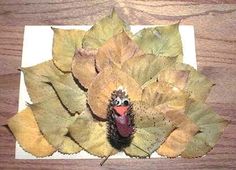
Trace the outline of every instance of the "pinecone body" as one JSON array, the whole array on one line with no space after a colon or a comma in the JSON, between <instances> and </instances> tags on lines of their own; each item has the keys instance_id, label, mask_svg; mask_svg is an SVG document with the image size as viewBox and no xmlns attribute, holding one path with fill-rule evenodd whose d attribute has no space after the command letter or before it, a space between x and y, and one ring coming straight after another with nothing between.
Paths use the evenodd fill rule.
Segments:
<instances>
[{"instance_id":1,"label":"pinecone body","mask_svg":"<svg viewBox=\"0 0 236 170\"><path fill-rule=\"evenodd\" d=\"M111 101L110 99L108 107L107 124L108 132L107 136L108 140L112 146L118 150L122 150L123 148L128 147L131 143L133 137L134 127L134 116L132 112L132 105L129 101L127 106L128 108L125 116L128 121L128 126L132 128L133 130L131 134L126 137L122 136L119 132L116 121L117 117L117 114L114 109L114 106L116 106L116 103L114 102L117 98L118 96L121 100L126 99L128 99L128 97L125 92L124 92L121 90L117 90L113 92L111 96Z\"/></svg>"}]
</instances>

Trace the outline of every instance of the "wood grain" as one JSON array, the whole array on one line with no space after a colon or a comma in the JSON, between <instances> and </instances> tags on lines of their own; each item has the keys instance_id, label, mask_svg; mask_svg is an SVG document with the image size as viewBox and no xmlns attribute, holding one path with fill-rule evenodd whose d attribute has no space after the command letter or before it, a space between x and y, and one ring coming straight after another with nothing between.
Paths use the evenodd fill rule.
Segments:
<instances>
[{"instance_id":1,"label":"wood grain","mask_svg":"<svg viewBox=\"0 0 236 170\"><path fill-rule=\"evenodd\" d=\"M112 0L92 0L88 1L74 0L63 1L61 0L23 0L19 1L9 0L1 0L0 3L0 109L0 125L5 124L7 119L17 112L19 87L19 73L17 69L20 65L21 59L23 40L24 25L69 25L92 24L100 18L108 14L114 6L120 15L131 24L166 24L175 22L181 20L181 24L189 24L194 25L196 37L196 48L198 65L198 69L208 76L216 85L213 89L207 101L219 114L232 121L218 143L210 153L205 157L192 160L179 158L175 159L146 159L108 160L104 167L99 166L100 160L14 160L15 139L5 127L0 126L0 169L236 169L236 85L236 0L214 0L156 1Z\"/></svg>"}]
</instances>

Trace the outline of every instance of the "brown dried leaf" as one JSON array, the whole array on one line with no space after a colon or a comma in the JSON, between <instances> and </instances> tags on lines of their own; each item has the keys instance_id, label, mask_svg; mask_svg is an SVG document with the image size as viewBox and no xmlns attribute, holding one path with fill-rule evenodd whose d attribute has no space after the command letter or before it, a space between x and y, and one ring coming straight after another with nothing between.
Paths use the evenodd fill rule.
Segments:
<instances>
[{"instance_id":1,"label":"brown dried leaf","mask_svg":"<svg viewBox=\"0 0 236 170\"><path fill-rule=\"evenodd\" d=\"M164 155L168 157L176 157L181 154L184 150L186 146L191 139L198 130L198 128L184 113L186 107L189 104L188 99L189 96L184 91L179 89L168 83L164 82L155 82L147 86L143 91L142 100L152 106L161 113L173 123L178 128L173 131L167 139L161 146L158 151L159 154Z\"/></svg>"},{"instance_id":2,"label":"brown dried leaf","mask_svg":"<svg viewBox=\"0 0 236 170\"><path fill-rule=\"evenodd\" d=\"M111 93L119 87L124 87L127 91L128 94L131 101L137 101L141 99L141 90L140 86L136 83L136 81L118 68L114 67L106 67L100 72L96 78L92 83L88 90L88 103L90 106L95 115L96 115L101 118L106 119L107 115L107 107L109 103L109 100L111 96Z\"/></svg>"},{"instance_id":3,"label":"brown dried leaf","mask_svg":"<svg viewBox=\"0 0 236 170\"><path fill-rule=\"evenodd\" d=\"M121 68L121 66L127 59L135 57L143 54L143 53L139 48L130 38L125 31L122 32L114 36L110 39L98 49L98 53L96 57L96 66L98 70L99 71L100 71L107 66L113 64L120 68Z\"/></svg>"},{"instance_id":4,"label":"brown dried leaf","mask_svg":"<svg viewBox=\"0 0 236 170\"><path fill-rule=\"evenodd\" d=\"M8 120L8 125L14 135L22 148L26 151L37 157L43 157L48 156L54 153L56 150L53 146L48 143L48 142L41 133L34 117L32 111L28 106L27 108L18 113L14 116Z\"/></svg>"},{"instance_id":5,"label":"brown dried leaf","mask_svg":"<svg viewBox=\"0 0 236 170\"><path fill-rule=\"evenodd\" d=\"M184 89L186 87L190 71L186 70L179 70L169 69L165 69L158 73L158 81L164 81L169 83L179 88L180 89Z\"/></svg>"},{"instance_id":6,"label":"brown dried leaf","mask_svg":"<svg viewBox=\"0 0 236 170\"><path fill-rule=\"evenodd\" d=\"M81 84L82 85L87 89L97 74L95 67L95 57L97 53L97 50L87 49L80 49L82 48L78 49L73 59L72 64L72 72L75 78L77 78Z\"/></svg>"},{"instance_id":7,"label":"brown dried leaf","mask_svg":"<svg viewBox=\"0 0 236 170\"><path fill-rule=\"evenodd\" d=\"M166 117L171 120L171 122L177 126L177 129L176 129L169 135L167 139L161 146L158 150L158 154L169 157L176 157L180 155L185 149L187 145L192 138L198 131L199 129L196 124L192 122L184 112L183 110L177 110L173 111L166 111L168 112L164 113L165 117Z\"/></svg>"},{"instance_id":8,"label":"brown dried leaf","mask_svg":"<svg viewBox=\"0 0 236 170\"><path fill-rule=\"evenodd\" d=\"M192 67L192 66L181 63L177 63L174 67L174 69L179 70L185 70L190 72L189 75L188 81L186 86L185 89L187 91L190 93L190 98L191 98L198 101L205 101L213 85L213 84L206 76L202 74Z\"/></svg>"}]
</instances>

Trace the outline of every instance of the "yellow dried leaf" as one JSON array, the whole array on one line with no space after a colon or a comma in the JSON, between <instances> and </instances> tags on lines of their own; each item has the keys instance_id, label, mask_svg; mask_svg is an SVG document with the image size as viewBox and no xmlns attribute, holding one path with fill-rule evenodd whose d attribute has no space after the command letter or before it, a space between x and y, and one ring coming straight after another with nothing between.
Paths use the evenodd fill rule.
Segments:
<instances>
[{"instance_id":1,"label":"yellow dried leaf","mask_svg":"<svg viewBox=\"0 0 236 170\"><path fill-rule=\"evenodd\" d=\"M122 70L127 73L137 81L141 86L156 77L157 73L163 69L168 67L175 63L176 59L177 58L171 57L158 57L154 55L149 54L149 55L146 54L144 55L133 57L126 61L124 63L122 66Z\"/></svg>"},{"instance_id":2,"label":"yellow dried leaf","mask_svg":"<svg viewBox=\"0 0 236 170\"><path fill-rule=\"evenodd\" d=\"M64 154L74 154L79 152L83 149L81 147L70 138L69 137L65 137L65 138L62 145L58 148L58 151Z\"/></svg>"},{"instance_id":3,"label":"yellow dried leaf","mask_svg":"<svg viewBox=\"0 0 236 170\"><path fill-rule=\"evenodd\" d=\"M80 30L68 30L56 28L52 28L54 32L53 43L52 51L53 55L53 61L57 67L61 70L65 72L71 71L71 66L73 57L75 52L77 48L81 48L82 46L82 40L84 36L85 32L86 31Z\"/></svg>"},{"instance_id":4,"label":"yellow dried leaf","mask_svg":"<svg viewBox=\"0 0 236 170\"><path fill-rule=\"evenodd\" d=\"M101 118L106 119L107 115L107 107L109 103L109 100L113 91L122 86L122 87L126 89L128 94L131 101L137 101L141 99L141 89L139 85L137 84L135 80L119 69L115 67L105 67L102 72L100 72L96 78L92 83L88 90L88 103L92 110L94 114Z\"/></svg>"},{"instance_id":5,"label":"yellow dried leaf","mask_svg":"<svg viewBox=\"0 0 236 170\"><path fill-rule=\"evenodd\" d=\"M143 53L139 48L130 38L125 31L122 32L112 37L112 38L107 41L98 49L98 53L96 57L96 66L98 70L99 71L100 71L107 66L113 64L120 68L121 66L127 59L135 57L143 54Z\"/></svg>"},{"instance_id":6,"label":"yellow dried leaf","mask_svg":"<svg viewBox=\"0 0 236 170\"><path fill-rule=\"evenodd\" d=\"M95 67L95 57L97 53L97 50L85 49L80 49L82 48L78 49L73 59L72 66L72 72L75 78L77 78L81 85L87 89L97 74Z\"/></svg>"},{"instance_id":7,"label":"yellow dried leaf","mask_svg":"<svg viewBox=\"0 0 236 170\"><path fill-rule=\"evenodd\" d=\"M27 108L18 113L14 116L8 120L8 125L14 135L22 148L26 151L37 157L43 157L48 156L54 153L56 150L53 146L48 143L48 142L41 133L38 126L36 121L30 108L27 107Z\"/></svg>"},{"instance_id":8,"label":"yellow dried leaf","mask_svg":"<svg viewBox=\"0 0 236 170\"><path fill-rule=\"evenodd\" d=\"M190 71L186 70L179 70L169 69L165 69L158 73L158 81L162 81L167 82L171 84L172 84L180 89L184 89L185 88L187 84Z\"/></svg>"},{"instance_id":9,"label":"yellow dried leaf","mask_svg":"<svg viewBox=\"0 0 236 170\"><path fill-rule=\"evenodd\" d=\"M107 126L106 122L98 121L92 118L91 115L92 114L89 109L87 109L81 114L69 129L70 134L77 143L86 151L93 155L95 155L101 157L106 157L117 153L118 151L110 145L110 144L107 138Z\"/></svg>"},{"instance_id":10,"label":"yellow dried leaf","mask_svg":"<svg viewBox=\"0 0 236 170\"><path fill-rule=\"evenodd\" d=\"M149 104L150 106L154 107L158 108L157 107L161 108L161 112L165 112L169 110L176 110L185 109L188 103L188 99L189 95L182 90L181 90L174 86L168 83L164 82L155 82L150 84L143 89L142 96L142 101L143 101Z\"/></svg>"}]
</instances>

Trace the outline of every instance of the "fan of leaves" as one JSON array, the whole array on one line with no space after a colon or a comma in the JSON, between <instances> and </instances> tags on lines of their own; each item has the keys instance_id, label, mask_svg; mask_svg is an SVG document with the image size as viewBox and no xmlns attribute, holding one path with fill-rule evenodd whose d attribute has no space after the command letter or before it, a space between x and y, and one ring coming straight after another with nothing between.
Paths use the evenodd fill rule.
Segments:
<instances>
[{"instance_id":1,"label":"fan of leaves","mask_svg":"<svg viewBox=\"0 0 236 170\"><path fill-rule=\"evenodd\" d=\"M8 125L23 149L37 157L43 157L51 155L56 151L66 154L76 153L83 150L100 157L106 157L117 153L107 139L107 127L106 123L108 103L112 92L121 86L125 88L133 104L135 127L135 132L130 146L123 149L126 154L132 157L148 157L155 151L164 156L171 157L180 156L190 158L202 156L211 150L217 142L223 130L227 126L227 122L208 107L204 103L213 85L206 77L190 66L182 63L182 44L178 28L179 24L146 28L133 35L130 31L128 26L113 10L112 14L95 23L89 31L75 30L66 30L54 28L53 51L53 59L31 67L21 69L24 74L25 84L32 103L28 105L25 109L9 119Z\"/></svg>"}]
</instances>

